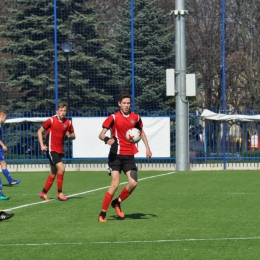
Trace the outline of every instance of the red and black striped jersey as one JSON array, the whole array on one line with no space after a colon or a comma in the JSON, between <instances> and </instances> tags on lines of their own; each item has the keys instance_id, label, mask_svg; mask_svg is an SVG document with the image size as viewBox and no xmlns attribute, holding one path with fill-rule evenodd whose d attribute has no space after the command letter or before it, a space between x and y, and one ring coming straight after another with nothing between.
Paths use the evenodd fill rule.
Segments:
<instances>
[{"instance_id":1,"label":"red and black striped jersey","mask_svg":"<svg viewBox=\"0 0 260 260\"><path fill-rule=\"evenodd\" d=\"M133 112L131 112L127 115L123 114L119 111L115 113L107 117L107 118L103 123L102 127L104 128L111 129L111 137L114 138L116 142L111 146L111 152L122 155L133 155L137 153L138 151L136 145L131 143L126 140L126 131L132 128L138 128L140 131L143 127L143 124L141 119L139 115Z\"/></svg>"},{"instance_id":2,"label":"red and black striped jersey","mask_svg":"<svg viewBox=\"0 0 260 260\"><path fill-rule=\"evenodd\" d=\"M51 151L56 152L60 154L63 154L63 150L64 140L67 132L73 133L74 131L73 125L69 119L65 118L61 121L60 121L56 115L47 119L42 125L43 127L46 131L46 139L48 150Z\"/></svg>"}]
</instances>

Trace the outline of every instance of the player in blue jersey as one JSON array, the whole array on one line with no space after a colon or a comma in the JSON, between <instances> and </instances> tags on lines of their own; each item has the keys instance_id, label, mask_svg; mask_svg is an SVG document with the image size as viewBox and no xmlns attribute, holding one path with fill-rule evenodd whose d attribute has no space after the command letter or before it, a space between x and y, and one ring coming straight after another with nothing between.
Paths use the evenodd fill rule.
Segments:
<instances>
[{"instance_id":1,"label":"player in blue jersey","mask_svg":"<svg viewBox=\"0 0 260 260\"><path fill-rule=\"evenodd\" d=\"M7 146L3 143L3 133L2 126L3 124L6 120L7 116L7 112L0 110L0 163L2 171L2 172L6 178L10 186L20 183L20 180L14 180L11 175L7 168L7 164L4 158L4 152L8 150ZM0 200L8 200L9 198L8 196L4 196L2 192L2 181L0 177Z\"/></svg>"}]
</instances>

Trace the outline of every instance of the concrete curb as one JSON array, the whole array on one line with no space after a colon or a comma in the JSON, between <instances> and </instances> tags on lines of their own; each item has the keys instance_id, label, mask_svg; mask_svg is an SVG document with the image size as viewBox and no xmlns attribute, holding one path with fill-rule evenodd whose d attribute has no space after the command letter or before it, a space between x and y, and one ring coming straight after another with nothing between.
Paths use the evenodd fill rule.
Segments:
<instances>
[{"instance_id":1,"label":"concrete curb","mask_svg":"<svg viewBox=\"0 0 260 260\"><path fill-rule=\"evenodd\" d=\"M44 172L49 171L49 164L18 164L20 165L13 164L9 164L8 169L12 172ZM65 164L66 171L107 171L107 165L105 164ZM176 171L176 164L167 163L163 164L159 163L148 163L146 164L138 164L138 171L156 171L160 170L165 171ZM226 170L260 170L260 163L244 164L246 163L234 163L230 164L226 164ZM223 164L213 164L209 165L203 164L190 164L190 171L201 171L205 170L210 171L218 170L223 170Z\"/></svg>"}]
</instances>

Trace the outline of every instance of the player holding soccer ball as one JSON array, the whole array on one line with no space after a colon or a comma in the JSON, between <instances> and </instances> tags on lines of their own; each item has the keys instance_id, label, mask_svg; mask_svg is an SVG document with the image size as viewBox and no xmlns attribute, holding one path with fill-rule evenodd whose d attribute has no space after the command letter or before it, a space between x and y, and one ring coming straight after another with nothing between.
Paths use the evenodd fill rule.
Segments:
<instances>
[{"instance_id":1,"label":"player holding soccer ball","mask_svg":"<svg viewBox=\"0 0 260 260\"><path fill-rule=\"evenodd\" d=\"M120 218L124 218L124 214L121 209L121 202L123 201L133 192L137 185L138 180L137 175L137 167L135 163L134 155L138 152L136 145L127 141L126 136L127 129L136 128L141 131L141 136L146 148L146 157L149 159L152 155L147 138L143 130L143 124L139 115L130 111L131 99L131 95L127 94L120 94L118 101L119 111L107 117L102 126L103 128L98 137L107 144L111 146L108 161L108 165L111 170L111 184L103 199L102 208L97 221L106 222L106 212L110 204L115 209L116 213ZM123 189L118 197L112 201L113 196L118 188L120 181L120 174L122 170L125 173L128 179L128 184ZM106 136L107 130L111 130L111 137Z\"/></svg>"},{"instance_id":2,"label":"player holding soccer ball","mask_svg":"<svg viewBox=\"0 0 260 260\"><path fill-rule=\"evenodd\" d=\"M47 195L47 193L51 187L56 177L57 179L57 189L58 191L57 198L62 201L66 201L67 197L62 192L63 181L65 170L64 164L61 160L63 155L63 151L64 141L65 137L69 138L73 140L76 139L73 126L71 121L65 117L66 115L67 107L65 103L59 103L58 107L56 112L57 114L49 118L44 122L40 128L37 133L38 138L42 151L46 151L48 158L50 162L51 173L47 178L44 188L40 194L40 198L46 201L50 200ZM42 135L45 130L46 132L46 146L43 142L43 137Z\"/></svg>"}]
</instances>

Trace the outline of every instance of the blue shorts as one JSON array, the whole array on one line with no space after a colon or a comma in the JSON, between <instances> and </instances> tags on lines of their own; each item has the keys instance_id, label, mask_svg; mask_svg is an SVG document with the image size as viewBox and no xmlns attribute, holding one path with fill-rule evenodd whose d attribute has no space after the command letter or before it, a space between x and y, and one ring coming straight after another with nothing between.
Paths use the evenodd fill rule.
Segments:
<instances>
[{"instance_id":1,"label":"blue shorts","mask_svg":"<svg viewBox=\"0 0 260 260\"><path fill-rule=\"evenodd\" d=\"M4 157L4 151L2 150L0 150L0 162L5 160Z\"/></svg>"}]
</instances>

